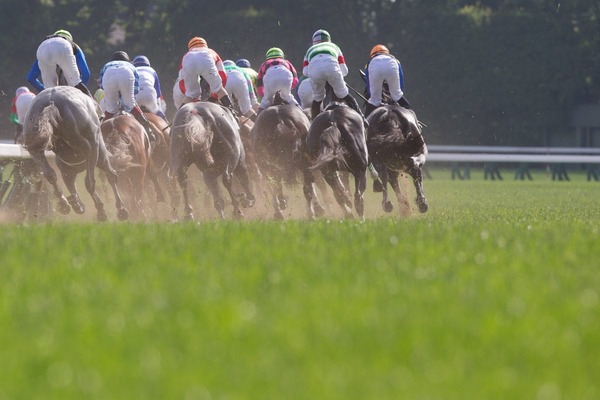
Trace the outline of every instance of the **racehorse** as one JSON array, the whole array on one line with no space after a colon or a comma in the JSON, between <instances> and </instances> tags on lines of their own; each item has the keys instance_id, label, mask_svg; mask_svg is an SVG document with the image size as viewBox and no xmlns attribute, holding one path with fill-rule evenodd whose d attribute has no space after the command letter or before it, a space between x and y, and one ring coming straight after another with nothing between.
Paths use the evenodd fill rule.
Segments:
<instances>
[{"instance_id":1,"label":"racehorse","mask_svg":"<svg viewBox=\"0 0 600 400\"><path fill-rule=\"evenodd\" d=\"M368 156L364 132L363 120L359 113L344 104L332 102L312 121L307 137L308 152L313 162L312 169L319 169L327 182L333 190L335 199L344 211L345 217L349 218L353 216L351 208L352 203L346 189L340 179L338 171L348 171L355 177L355 183L354 204L359 217L364 220L364 192L366 188L366 175Z\"/></svg>"},{"instance_id":2,"label":"racehorse","mask_svg":"<svg viewBox=\"0 0 600 400\"><path fill-rule=\"evenodd\" d=\"M282 182L284 181L290 185L296 183L296 172L302 172L304 180L303 190L307 205L308 218L313 219L324 214L324 210L315 192L313 175L309 165L306 139L310 125L310 121L306 115L299 107L280 103L267 108L259 114L251 133L253 154L258 164L259 169L268 182L272 197L275 211L275 218L281 220L285 218L282 212L287 206L287 201L283 193Z\"/></svg>"},{"instance_id":3,"label":"racehorse","mask_svg":"<svg viewBox=\"0 0 600 400\"><path fill-rule=\"evenodd\" d=\"M85 207L79 196L75 183L76 175L86 170L85 185L93 200L97 211L97 219L104 222L107 218L103 203L96 192L94 170L97 166L105 172L114 194L118 220L125 220L129 218L129 213L123 203L117 187L117 174L111 165L100 130L100 124L96 110L96 105L92 99L74 87L66 86L60 86L46 89L36 96L24 122L24 145L53 188L54 193L59 200L58 209L62 214L68 214L71 208L78 214L84 213ZM49 163L45 155L45 150L52 150L56 156L56 163L62 175L63 180L70 194L66 199L58 185L56 173Z\"/></svg>"},{"instance_id":4,"label":"racehorse","mask_svg":"<svg viewBox=\"0 0 600 400\"><path fill-rule=\"evenodd\" d=\"M130 114L122 113L101 123L101 132L107 148L110 154L111 163L119 175L119 185L123 191L131 200L130 205L136 217L145 219L143 200L144 182L150 161L149 142L143 126Z\"/></svg>"},{"instance_id":5,"label":"racehorse","mask_svg":"<svg viewBox=\"0 0 600 400\"><path fill-rule=\"evenodd\" d=\"M404 210L408 210L408 202L401 191L398 181L399 172L407 172L412 178L416 193L415 201L421 214L427 212L429 206L423 193L423 183L422 168L425 162L428 151L421 129L414 112L397 105L386 105L375 109L368 118L370 126L367 130L367 144L371 160L381 179L381 184L374 182L374 191L381 191L383 195L382 206L387 213L393 211L393 204L388 200L387 183L391 185L397 197L399 205Z\"/></svg>"},{"instance_id":6,"label":"racehorse","mask_svg":"<svg viewBox=\"0 0 600 400\"><path fill-rule=\"evenodd\" d=\"M222 182L229 194L234 208L234 217L243 218L243 213L240 206L249 207L254 204L255 198L251 191L245 160L245 151L240 137L238 124L231 112L222 106L214 103L200 101L183 105L176 113L173 122L171 140L171 165L170 174L176 176L183 192L185 207L184 219L193 220L192 208L189 200L187 170L191 164L195 164L203 174L205 183L213 197L214 205L221 219L225 218L224 210L225 204L220 191L217 179L221 176ZM246 193L234 194L232 183L234 173L239 180Z\"/></svg>"}]
</instances>

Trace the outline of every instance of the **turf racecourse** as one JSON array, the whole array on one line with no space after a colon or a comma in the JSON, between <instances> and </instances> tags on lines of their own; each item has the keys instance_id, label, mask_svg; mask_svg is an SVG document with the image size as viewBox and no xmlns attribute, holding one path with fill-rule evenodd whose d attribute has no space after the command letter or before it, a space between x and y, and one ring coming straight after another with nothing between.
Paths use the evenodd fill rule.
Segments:
<instances>
[{"instance_id":1,"label":"turf racecourse","mask_svg":"<svg viewBox=\"0 0 600 400\"><path fill-rule=\"evenodd\" d=\"M600 185L575 174L572 182L553 182L540 172L532 182L470 180L450 181L448 171L433 171L434 180L425 180L425 192L431 208L428 214L400 218L379 212L379 197L369 193L366 223L331 218L310 222L298 219L282 222L260 220L188 223L60 223L0 225L0 399L498 399L575 400L600 399L600 286L599 259Z\"/></svg>"}]
</instances>

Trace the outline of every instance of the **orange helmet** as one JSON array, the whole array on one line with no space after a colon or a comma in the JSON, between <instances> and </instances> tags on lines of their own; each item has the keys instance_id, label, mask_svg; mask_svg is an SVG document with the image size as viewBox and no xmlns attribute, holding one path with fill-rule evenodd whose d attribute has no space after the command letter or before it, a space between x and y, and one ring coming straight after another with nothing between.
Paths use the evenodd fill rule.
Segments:
<instances>
[{"instance_id":1,"label":"orange helmet","mask_svg":"<svg viewBox=\"0 0 600 400\"><path fill-rule=\"evenodd\" d=\"M371 50L370 55L371 58L378 54L390 54L389 49L385 46L380 44L376 44Z\"/></svg>"},{"instance_id":2,"label":"orange helmet","mask_svg":"<svg viewBox=\"0 0 600 400\"><path fill-rule=\"evenodd\" d=\"M200 37L194 37L188 41L188 49L191 49L197 47L207 47L207 43L206 40Z\"/></svg>"}]
</instances>

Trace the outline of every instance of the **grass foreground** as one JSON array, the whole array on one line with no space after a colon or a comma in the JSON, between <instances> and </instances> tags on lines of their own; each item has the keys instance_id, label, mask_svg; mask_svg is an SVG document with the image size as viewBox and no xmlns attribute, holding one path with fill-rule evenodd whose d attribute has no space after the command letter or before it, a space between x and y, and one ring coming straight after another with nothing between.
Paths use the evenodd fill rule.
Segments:
<instances>
[{"instance_id":1,"label":"grass foreground","mask_svg":"<svg viewBox=\"0 0 600 400\"><path fill-rule=\"evenodd\" d=\"M556 182L540 179L530 182L453 181L438 175L424 183L431 211L404 219L393 215L377 216L362 223L335 219L276 221L176 223L54 223L0 226L0 399L487 399L588 400L600 398L600 287L599 260L600 185L582 180ZM369 200L378 208L379 196Z\"/></svg>"}]
</instances>

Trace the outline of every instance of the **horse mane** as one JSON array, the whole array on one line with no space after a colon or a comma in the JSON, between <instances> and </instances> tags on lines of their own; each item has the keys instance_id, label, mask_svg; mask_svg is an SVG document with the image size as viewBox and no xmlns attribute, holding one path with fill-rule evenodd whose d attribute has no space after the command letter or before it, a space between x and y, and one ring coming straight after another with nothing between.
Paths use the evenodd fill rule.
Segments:
<instances>
[{"instance_id":1,"label":"horse mane","mask_svg":"<svg viewBox=\"0 0 600 400\"><path fill-rule=\"evenodd\" d=\"M46 151L52 149L52 139L54 130L62 120L59 109L55 105L52 100L50 104L45 107L40 114L34 126L37 127L37 135L33 135L31 134L25 135L24 146L28 151Z\"/></svg>"}]
</instances>

